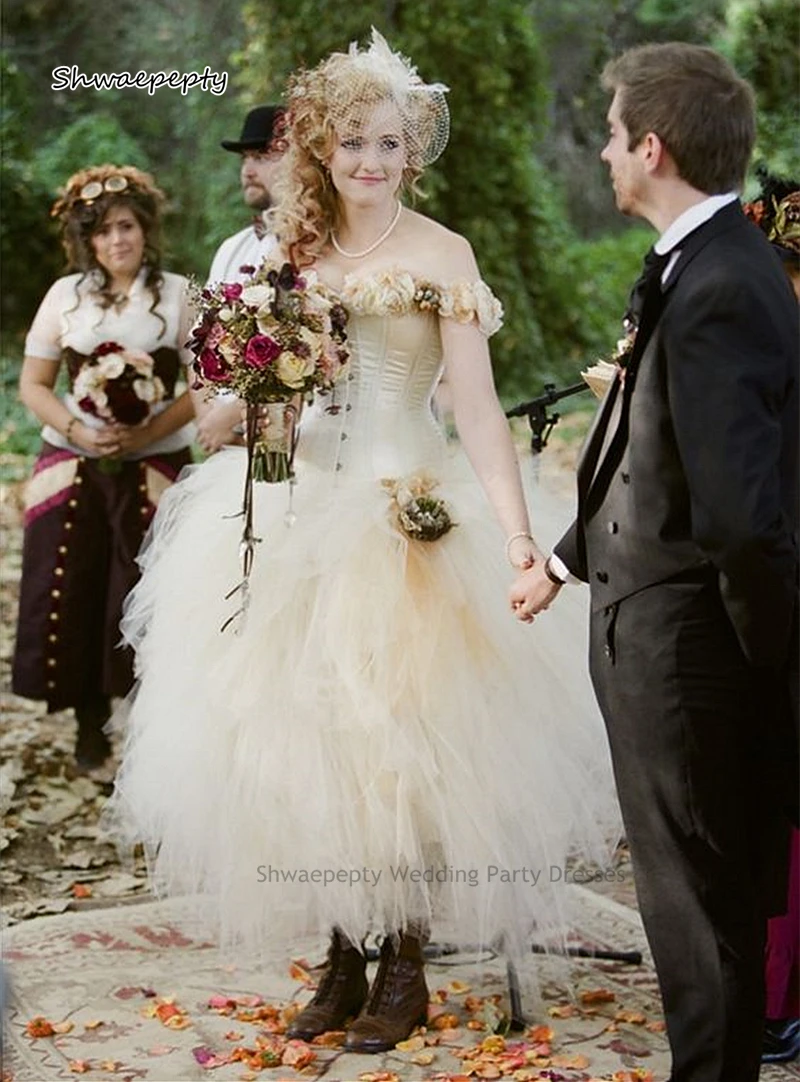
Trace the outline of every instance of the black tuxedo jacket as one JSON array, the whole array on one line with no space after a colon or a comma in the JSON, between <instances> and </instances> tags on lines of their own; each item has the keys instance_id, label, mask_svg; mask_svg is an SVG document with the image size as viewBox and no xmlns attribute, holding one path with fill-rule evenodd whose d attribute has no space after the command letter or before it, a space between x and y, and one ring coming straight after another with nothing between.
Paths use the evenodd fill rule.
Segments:
<instances>
[{"instance_id":1,"label":"black tuxedo jacket","mask_svg":"<svg viewBox=\"0 0 800 1082\"><path fill-rule=\"evenodd\" d=\"M747 658L754 664L778 668L786 662L796 610L798 574L797 541L798 491L798 306L785 272L764 236L745 219L738 201L723 208L679 244L680 254L664 288L655 280L646 290L637 339L623 380L615 379L599 410L578 464L578 518L554 550L574 574L591 585L593 610L608 606L646 587L683 574L716 577L724 606Z\"/></svg>"}]
</instances>

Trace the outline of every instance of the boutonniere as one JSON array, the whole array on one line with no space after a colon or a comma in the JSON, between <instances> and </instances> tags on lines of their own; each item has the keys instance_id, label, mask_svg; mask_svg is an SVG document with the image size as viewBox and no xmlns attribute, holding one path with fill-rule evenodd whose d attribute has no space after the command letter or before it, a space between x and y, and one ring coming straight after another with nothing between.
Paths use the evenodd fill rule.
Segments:
<instances>
[{"instance_id":1,"label":"boutonniere","mask_svg":"<svg viewBox=\"0 0 800 1082\"><path fill-rule=\"evenodd\" d=\"M618 340L612 353L606 358L602 358L581 373L583 379L598 398L603 398L617 372L621 370L621 377L624 381L625 370L632 356L636 337L636 327L628 321L624 336Z\"/></svg>"}]
</instances>

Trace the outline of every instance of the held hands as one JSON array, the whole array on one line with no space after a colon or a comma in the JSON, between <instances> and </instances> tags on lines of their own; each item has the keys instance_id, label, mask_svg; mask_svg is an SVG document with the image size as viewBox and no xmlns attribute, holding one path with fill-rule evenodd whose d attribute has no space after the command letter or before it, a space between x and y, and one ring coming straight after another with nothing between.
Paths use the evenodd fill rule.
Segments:
<instances>
[{"instance_id":1,"label":"held hands","mask_svg":"<svg viewBox=\"0 0 800 1082\"><path fill-rule=\"evenodd\" d=\"M510 587L509 597L512 610L521 622L531 623L537 615L548 608L562 587L552 582L545 572L545 561L540 552L534 564L524 571Z\"/></svg>"}]
</instances>

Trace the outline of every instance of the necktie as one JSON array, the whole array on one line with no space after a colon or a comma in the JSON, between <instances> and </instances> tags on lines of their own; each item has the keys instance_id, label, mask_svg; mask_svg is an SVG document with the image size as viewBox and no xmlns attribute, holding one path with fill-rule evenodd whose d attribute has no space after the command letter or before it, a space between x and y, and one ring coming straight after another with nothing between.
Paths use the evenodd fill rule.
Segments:
<instances>
[{"instance_id":1,"label":"necktie","mask_svg":"<svg viewBox=\"0 0 800 1082\"><path fill-rule=\"evenodd\" d=\"M640 274L631 290L626 311L623 320L626 325L637 326L641 313L645 295L650 284L654 280L660 281L661 276L671 256L671 252L660 254L656 252L653 246L645 256Z\"/></svg>"},{"instance_id":2,"label":"necktie","mask_svg":"<svg viewBox=\"0 0 800 1082\"><path fill-rule=\"evenodd\" d=\"M266 236L268 231L261 212L253 217L252 223L252 227L258 240L262 240Z\"/></svg>"}]
</instances>

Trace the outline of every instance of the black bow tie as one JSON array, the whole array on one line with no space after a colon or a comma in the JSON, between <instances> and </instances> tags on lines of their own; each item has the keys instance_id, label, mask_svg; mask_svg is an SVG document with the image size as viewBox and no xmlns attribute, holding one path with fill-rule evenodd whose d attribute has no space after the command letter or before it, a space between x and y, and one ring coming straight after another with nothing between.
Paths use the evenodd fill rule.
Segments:
<instances>
[{"instance_id":1,"label":"black bow tie","mask_svg":"<svg viewBox=\"0 0 800 1082\"><path fill-rule=\"evenodd\" d=\"M268 230L261 213L255 215L252 221L252 227L258 240L262 240L267 234Z\"/></svg>"},{"instance_id":2,"label":"black bow tie","mask_svg":"<svg viewBox=\"0 0 800 1082\"><path fill-rule=\"evenodd\" d=\"M644 258L641 272L630 292L628 303L623 322L636 326L638 323L647 289L654 280L660 282L661 276L672 255L671 251L663 254L657 253L654 247L650 247Z\"/></svg>"}]
</instances>

